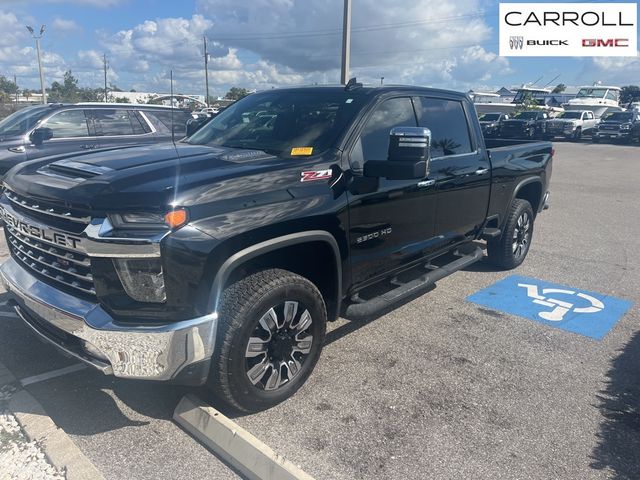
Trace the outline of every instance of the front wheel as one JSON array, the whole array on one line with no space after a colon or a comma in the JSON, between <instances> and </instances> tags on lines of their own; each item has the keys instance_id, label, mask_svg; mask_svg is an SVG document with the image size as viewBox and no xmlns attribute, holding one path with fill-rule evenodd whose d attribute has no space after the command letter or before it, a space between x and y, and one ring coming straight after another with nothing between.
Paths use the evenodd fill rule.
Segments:
<instances>
[{"instance_id":1,"label":"front wheel","mask_svg":"<svg viewBox=\"0 0 640 480\"><path fill-rule=\"evenodd\" d=\"M316 286L305 278L286 270L268 269L248 276L227 287L222 293L218 310L220 320L208 383L215 396L224 403L236 410L244 412L255 412L269 408L292 396L308 378L319 358L324 340L327 316L324 300Z\"/></svg>"},{"instance_id":2,"label":"front wheel","mask_svg":"<svg viewBox=\"0 0 640 480\"><path fill-rule=\"evenodd\" d=\"M582 136L582 129L579 127L578 127L575 132L573 136L573 140L577 141L581 140Z\"/></svg>"},{"instance_id":3,"label":"front wheel","mask_svg":"<svg viewBox=\"0 0 640 480\"><path fill-rule=\"evenodd\" d=\"M533 233L534 217L533 210L529 202L523 199L515 199L512 203L502 236L498 239L492 239L488 241L487 246L488 255L491 262L500 267L506 269L511 269L520 265L526 257L530 247Z\"/></svg>"}]
</instances>

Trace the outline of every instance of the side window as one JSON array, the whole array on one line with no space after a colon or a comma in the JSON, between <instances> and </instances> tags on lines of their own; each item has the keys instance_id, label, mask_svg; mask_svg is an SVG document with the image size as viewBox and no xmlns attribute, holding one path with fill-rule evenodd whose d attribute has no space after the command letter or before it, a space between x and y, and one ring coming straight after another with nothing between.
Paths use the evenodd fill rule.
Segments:
<instances>
[{"instance_id":1,"label":"side window","mask_svg":"<svg viewBox=\"0 0 640 480\"><path fill-rule=\"evenodd\" d=\"M145 114L153 124L159 134L167 135L171 135L172 113L170 110L155 110L153 111L145 111ZM190 117L190 114L181 110L176 109L173 113L173 118L174 132L178 135L186 135L186 123Z\"/></svg>"},{"instance_id":2,"label":"side window","mask_svg":"<svg viewBox=\"0 0 640 480\"><path fill-rule=\"evenodd\" d=\"M431 157L437 157L464 154L472 152L469 127L461 101L423 97L420 97L420 107L418 111L418 120L419 126L429 128L432 134L431 151Z\"/></svg>"},{"instance_id":3,"label":"side window","mask_svg":"<svg viewBox=\"0 0 640 480\"><path fill-rule=\"evenodd\" d=\"M151 128L147 123L142 117L138 111L132 110L129 113L131 121L134 134L143 134L151 132Z\"/></svg>"},{"instance_id":4,"label":"side window","mask_svg":"<svg viewBox=\"0 0 640 480\"><path fill-rule=\"evenodd\" d=\"M389 139L390 129L401 126L417 126L412 102L409 97L403 97L386 100L376 107L373 113L368 119L358 141L351 154L352 168L357 171L361 171L365 160L384 160L388 158Z\"/></svg>"},{"instance_id":5,"label":"side window","mask_svg":"<svg viewBox=\"0 0 640 480\"><path fill-rule=\"evenodd\" d=\"M53 138L67 138L88 137L88 128L87 121L84 110L77 110L69 110L60 112L55 114L46 121L42 126L49 128L53 131Z\"/></svg>"},{"instance_id":6,"label":"side window","mask_svg":"<svg viewBox=\"0 0 640 480\"><path fill-rule=\"evenodd\" d=\"M134 131L128 110L118 109L96 109L91 112L95 130L97 136L112 136L133 135Z\"/></svg>"}]
</instances>

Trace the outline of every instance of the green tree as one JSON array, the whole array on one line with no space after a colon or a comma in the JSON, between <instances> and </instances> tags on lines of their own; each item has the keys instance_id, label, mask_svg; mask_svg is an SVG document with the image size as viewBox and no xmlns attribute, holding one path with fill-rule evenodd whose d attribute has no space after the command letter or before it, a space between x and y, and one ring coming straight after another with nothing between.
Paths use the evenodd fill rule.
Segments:
<instances>
[{"instance_id":1,"label":"green tree","mask_svg":"<svg viewBox=\"0 0 640 480\"><path fill-rule=\"evenodd\" d=\"M5 76L0 75L0 102L3 103L11 102L15 98L15 94L18 92L18 88L17 84L9 80Z\"/></svg>"},{"instance_id":2,"label":"green tree","mask_svg":"<svg viewBox=\"0 0 640 480\"><path fill-rule=\"evenodd\" d=\"M565 91L566 89L566 85L562 83L559 83L552 91L552 93L561 93Z\"/></svg>"},{"instance_id":3,"label":"green tree","mask_svg":"<svg viewBox=\"0 0 640 480\"><path fill-rule=\"evenodd\" d=\"M640 101L640 87L635 85L625 86L621 87L620 100L621 104L627 104L636 101Z\"/></svg>"},{"instance_id":4,"label":"green tree","mask_svg":"<svg viewBox=\"0 0 640 480\"><path fill-rule=\"evenodd\" d=\"M34 93L29 89L23 89L22 94L25 97L26 101L29 101L30 96Z\"/></svg>"},{"instance_id":5,"label":"green tree","mask_svg":"<svg viewBox=\"0 0 640 480\"><path fill-rule=\"evenodd\" d=\"M115 97L114 102L117 103L130 103L129 99L125 97Z\"/></svg>"},{"instance_id":6,"label":"green tree","mask_svg":"<svg viewBox=\"0 0 640 480\"><path fill-rule=\"evenodd\" d=\"M226 99L233 100L238 100L248 95L249 93L248 89L236 87L232 87L227 93L225 96Z\"/></svg>"}]
</instances>

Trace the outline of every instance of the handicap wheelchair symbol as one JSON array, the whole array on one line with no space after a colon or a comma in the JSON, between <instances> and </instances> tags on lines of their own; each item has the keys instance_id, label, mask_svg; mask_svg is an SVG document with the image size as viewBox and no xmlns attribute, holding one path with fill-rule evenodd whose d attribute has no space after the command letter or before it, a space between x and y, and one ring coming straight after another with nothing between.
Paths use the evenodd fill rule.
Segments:
<instances>
[{"instance_id":1,"label":"handicap wheelchair symbol","mask_svg":"<svg viewBox=\"0 0 640 480\"><path fill-rule=\"evenodd\" d=\"M518 287L527 289L527 296L532 299L534 303L548 307L553 308L551 311L538 312L538 316L543 319L549 321L558 322L562 321L568 312L583 313L587 314L601 312L604 308L604 303L596 298L587 294L570 290L555 288L544 288L540 291L537 285L518 283ZM576 304L546 296L554 294L574 295L590 303L590 306L576 307ZM578 304L584 304L584 301L578 301Z\"/></svg>"}]
</instances>

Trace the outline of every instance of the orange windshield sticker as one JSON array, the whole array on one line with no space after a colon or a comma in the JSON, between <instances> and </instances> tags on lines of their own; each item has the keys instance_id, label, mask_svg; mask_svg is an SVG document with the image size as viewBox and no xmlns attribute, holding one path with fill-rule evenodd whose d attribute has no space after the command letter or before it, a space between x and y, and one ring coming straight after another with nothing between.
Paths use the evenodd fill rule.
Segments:
<instances>
[{"instance_id":1,"label":"orange windshield sticker","mask_svg":"<svg viewBox=\"0 0 640 480\"><path fill-rule=\"evenodd\" d=\"M313 151L313 147L293 147L291 150L291 156L299 156L312 155Z\"/></svg>"}]
</instances>

